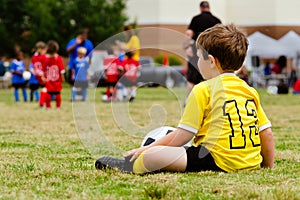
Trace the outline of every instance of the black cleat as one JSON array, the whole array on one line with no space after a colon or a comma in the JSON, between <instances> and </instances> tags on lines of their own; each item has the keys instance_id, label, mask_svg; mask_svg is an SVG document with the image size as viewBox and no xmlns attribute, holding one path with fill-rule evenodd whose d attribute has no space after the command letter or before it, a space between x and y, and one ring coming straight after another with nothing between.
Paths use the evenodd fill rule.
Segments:
<instances>
[{"instance_id":1,"label":"black cleat","mask_svg":"<svg viewBox=\"0 0 300 200\"><path fill-rule=\"evenodd\" d=\"M129 102L133 102L135 98L136 97L130 97Z\"/></svg>"},{"instance_id":2,"label":"black cleat","mask_svg":"<svg viewBox=\"0 0 300 200\"><path fill-rule=\"evenodd\" d=\"M133 163L129 161L130 159L131 158L121 159L115 158L107 156L106 156L98 159L95 163L96 170L97 169L101 170L106 169L117 169L123 172L133 172Z\"/></svg>"}]
</instances>

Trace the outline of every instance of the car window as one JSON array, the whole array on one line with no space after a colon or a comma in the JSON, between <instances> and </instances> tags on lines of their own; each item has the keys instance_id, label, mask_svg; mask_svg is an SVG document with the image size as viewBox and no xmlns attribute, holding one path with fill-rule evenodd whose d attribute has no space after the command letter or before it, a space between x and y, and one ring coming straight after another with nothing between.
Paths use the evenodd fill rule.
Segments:
<instances>
[{"instance_id":1,"label":"car window","mask_svg":"<svg viewBox=\"0 0 300 200\"><path fill-rule=\"evenodd\" d=\"M144 56L140 57L140 61L139 61L141 66L146 65L152 65L153 63L153 59L150 57L145 57L147 56L143 57Z\"/></svg>"}]
</instances>

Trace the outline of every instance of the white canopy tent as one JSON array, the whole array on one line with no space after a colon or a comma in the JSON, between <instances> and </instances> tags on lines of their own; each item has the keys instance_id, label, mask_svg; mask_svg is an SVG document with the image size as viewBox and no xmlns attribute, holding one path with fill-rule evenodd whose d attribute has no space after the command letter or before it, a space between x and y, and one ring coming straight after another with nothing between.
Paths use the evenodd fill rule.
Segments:
<instances>
[{"instance_id":1,"label":"white canopy tent","mask_svg":"<svg viewBox=\"0 0 300 200\"><path fill-rule=\"evenodd\" d=\"M280 56L283 55L288 58L288 67L287 71L290 72L292 66L297 66L295 62L297 59L298 45L298 41L300 45L300 38L298 38L296 33L289 33L281 38L280 40L276 40L270 37L259 32L256 32L248 36L249 46L245 63L247 69L252 71L252 77L254 85L259 85L262 80L261 77L263 77L263 70L265 63L260 62L260 66L256 67L252 61L254 56L258 56L260 61L265 60L263 61L276 59Z\"/></svg>"},{"instance_id":2,"label":"white canopy tent","mask_svg":"<svg viewBox=\"0 0 300 200\"><path fill-rule=\"evenodd\" d=\"M295 35L290 33L290 36L285 37L284 35L281 39L282 40L276 40L268 36L263 34L260 32L256 32L248 36L249 46L246 59L245 62L246 67L247 65L247 69L252 70L253 64L251 61L253 56L257 56L260 58L268 59L267 58L275 59L282 55L284 55L288 58L292 58L293 62L294 60L294 66L297 59L297 51L293 48L289 48L292 46L289 44L296 44L292 42L295 40ZM291 39L291 35L292 35L293 35L293 39Z\"/></svg>"},{"instance_id":3,"label":"white canopy tent","mask_svg":"<svg viewBox=\"0 0 300 200\"><path fill-rule=\"evenodd\" d=\"M253 56L258 56L264 58L275 58L281 56L279 55L284 55L288 57L293 57L297 54L296 53L293 49L286 47L288 46L283 45L277 40L274 39L259 32L254 33L248 37L249 44L248 55Z\"/></svg>"},{"instance_id":4,"label":"white canopy tent","mask_svg":"<svg viewBox=\"0 0 300 200\"><path fill-rule=\"evenodd\" d=\"M291 50L296 54L293 58L294 63L293 63L299 70L300 66L300 37L297 33L293 31L289 31L289 32L278 40L278 43L282 46Z\"/></svg>"}]
</instances>

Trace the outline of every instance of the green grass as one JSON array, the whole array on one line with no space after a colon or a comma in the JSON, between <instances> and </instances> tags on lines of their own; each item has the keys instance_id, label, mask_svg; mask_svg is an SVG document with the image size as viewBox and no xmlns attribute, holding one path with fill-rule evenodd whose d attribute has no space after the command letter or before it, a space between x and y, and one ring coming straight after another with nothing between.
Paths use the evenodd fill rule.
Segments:
<instances>
[{"instance_id":1,"label":"green grass","mask_svg":"<svg viewBox=\"0 0 300 200\"><path fill-rule=\"evenodd\" d=\"M101 92L104 88L89 91L89 97L93 101L88 103L78 102L72 105L70 101L70 88L63 89L63 101L61 110L54 109L47 111L39 108L36 103L15 103L13 99L12 90L0 90L1 121L0 126L0 199L233 199L270 199L287 200L300 199L300 96L288 95L267 95L264 90L259 90L263 106L272 122L276 148L274 170L265 169L232 173L201 172L197 173L166 173L147 175L142 176L129 174L124 174L114 170L100 171L95 170L94 163L99 156L107 154L119 155L126 150L139 146L144 134L158 123L176 127L182 111L182 104L185 93L185 88L176 88L172 91L160 88L139 88L136 101L132 104L122 103L101 103Z\"/></svg>"}]
</instances>

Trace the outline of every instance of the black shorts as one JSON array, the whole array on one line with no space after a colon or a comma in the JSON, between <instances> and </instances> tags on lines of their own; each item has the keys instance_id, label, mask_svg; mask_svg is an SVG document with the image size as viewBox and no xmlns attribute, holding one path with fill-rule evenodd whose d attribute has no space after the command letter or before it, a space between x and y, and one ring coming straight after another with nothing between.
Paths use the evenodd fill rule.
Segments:
<instances>
[{"instance_id":1,"label":"black shorts","mask_svg":"<svg viewBox=\"0 0 300 200\"><path fill-rule=\"evenodd\" d=\"M186 149L187 157L187 166L185 171L187 172L191 172L208 171L208 170L215 171L223 171L222 169L217 166L212 156L208 150L203 146L199 146L197 147L191 146Z\"/></svg>"},{"instance_id":2,"label":"black shorts","mask_svg":"<svg viewBox=\"0 0 300 200\"><path fill-rule=\"evenodd\" d=\"M106 82L108 87L115 87L117 83L118 82Z\"/></svg>"},{"instance_id":3,"label":"black shorts","mask_svg":"<svg viewBox=\"0 0 300 200\"><path fill-rule=\"evenodd\" d=\"M188 65L187 73L186 78L187 76L187 81L193 83L195 85L199 83L204 80L202 76L198 70L197 64L198 60L198 57L196 56L189 58Z\"/></svg>"},{"instance_id":4,"label":"black shorts","mask_svg":"<svg viewBox=\"0 0 300 200\"><path fill-rule=\"evenodd\" d=\"M34 91L38 89L40 86L40 84L29 84L29 86L30 90Z\"/></svg>"},{"instance_id":5,"label":"black shorts","mask_svg":"<svg viewBox=\"0 0 300 200\"><path fill-rule=\"evenodd\" d=\"M53 95L59 95L61 93L59 92L47 92L48 94Z\"/></svg>"},{"instance_id":6,"label":"black shorts","mask_svg":"<svg viewBox=\"0 0 300 200\"><path fill-rule=\"evenodd\" d=\"M25 82L23 83L13 83L12 85L15 89L24 88L25 88L27 83Z\"/></svg>"}]
</instances>

